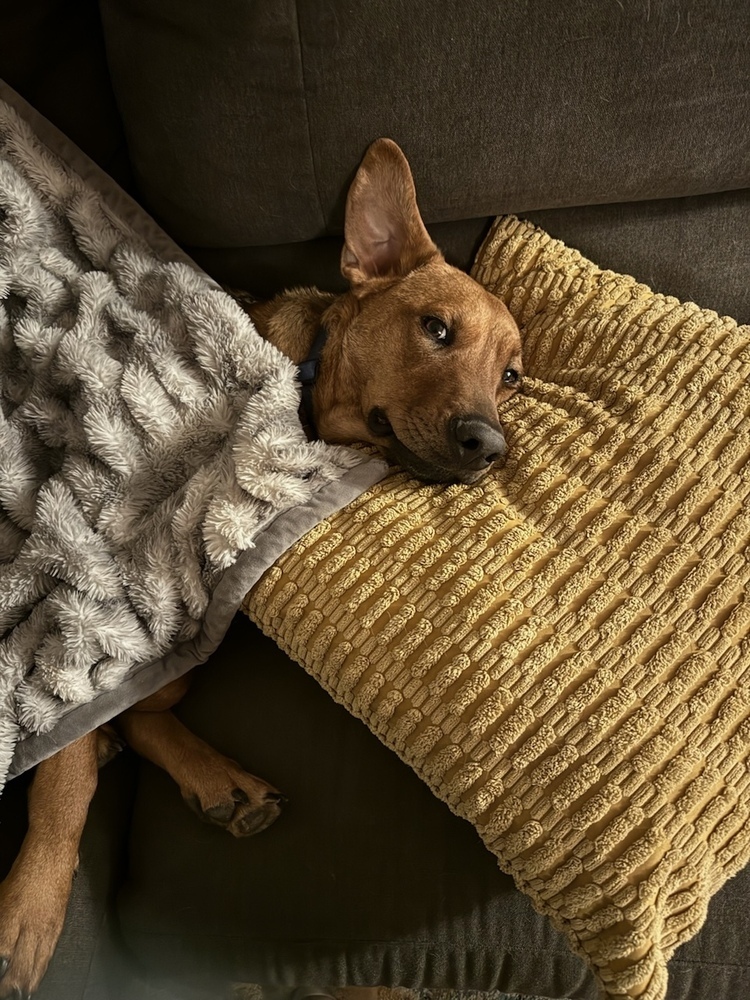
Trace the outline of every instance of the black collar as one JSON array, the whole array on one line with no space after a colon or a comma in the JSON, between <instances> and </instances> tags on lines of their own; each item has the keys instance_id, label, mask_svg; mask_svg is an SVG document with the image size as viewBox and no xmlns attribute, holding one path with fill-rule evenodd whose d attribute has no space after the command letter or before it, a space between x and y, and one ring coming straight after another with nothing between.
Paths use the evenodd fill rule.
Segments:
<instances>
[{"instance_id":1,"label":"black collar","mask_svg":"<svg viewBox=\"0 0 750 1000\"><path fill-rule=\"evenodd\" d=\"M307 358L298 365L298 376L302 389L301 404L302 418L317 436L313 415L312 399L314 386L318 375L320 360L328 335L327 329L322 325L319 327Z\"/></svg>"}]
</instances>

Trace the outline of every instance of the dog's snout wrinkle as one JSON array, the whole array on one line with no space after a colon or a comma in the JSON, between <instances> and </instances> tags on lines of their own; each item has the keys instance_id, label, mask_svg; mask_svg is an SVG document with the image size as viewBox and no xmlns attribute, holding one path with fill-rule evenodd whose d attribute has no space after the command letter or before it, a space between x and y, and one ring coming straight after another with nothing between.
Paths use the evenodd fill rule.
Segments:
<instances>
[{"instance_id":1,"label":"dog's snout wrinkle","mask_svg":"<svg viewBox=\"0 0 750 1000\"><path fill-rule=\"evenodd\" d=\"M503 458L507 451L507 445L502 431L481 417L454 417L449 424L449 433L452 447L458 463L461 467L478 470L488 467Z\"/></svg>"}]
</instances>

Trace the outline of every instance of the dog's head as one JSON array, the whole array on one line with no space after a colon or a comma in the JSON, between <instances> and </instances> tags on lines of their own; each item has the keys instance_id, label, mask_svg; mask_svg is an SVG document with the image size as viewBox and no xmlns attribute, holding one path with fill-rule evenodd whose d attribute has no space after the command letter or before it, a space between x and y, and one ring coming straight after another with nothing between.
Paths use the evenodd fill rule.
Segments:
<instances>
[{"instance_id":1,"label":"dog's head","mask_svg":"<svg viewBox=\"0 0 750 1000\"><path fill-rule=\"evenodd\" d=\"M474 483L506 453L506 444L497 408L519 388L522 373L521 344L518 328L505 305L462 271L448 265L426 231L417 206L414 183L407 160L395 142L381 138L369 148L348 192L341 269L350 286L348 320L344 326L344 350L359 396L351 436L375 444L385 456L425 481Z\"/></svg>"}]
</instances>

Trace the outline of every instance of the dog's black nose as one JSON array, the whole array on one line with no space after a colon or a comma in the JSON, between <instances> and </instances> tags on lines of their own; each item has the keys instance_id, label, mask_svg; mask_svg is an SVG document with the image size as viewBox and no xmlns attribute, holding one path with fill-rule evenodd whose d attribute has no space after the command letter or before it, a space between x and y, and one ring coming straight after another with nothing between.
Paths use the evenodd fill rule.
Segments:
<instances>
[{"instance_id":1,"label":"dog's black nose","mask_svg":"<svg viewBox=\"0 0 750 1000\"><path fill-rule=\"evenodd\" d=\"M464 469L480 471L490 466L503 457L507 451L506 441L500 428L493 425L484 418L471 416L466 418L454 417L449 424L449 433L452 439L451 444L459 466Z\"/></svg>"}]
</instances>

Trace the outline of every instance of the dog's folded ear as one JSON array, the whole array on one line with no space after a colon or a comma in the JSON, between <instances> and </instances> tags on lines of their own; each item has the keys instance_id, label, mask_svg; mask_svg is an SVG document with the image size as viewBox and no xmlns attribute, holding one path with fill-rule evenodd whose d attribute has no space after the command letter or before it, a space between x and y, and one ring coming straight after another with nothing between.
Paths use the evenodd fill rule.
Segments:
<instances>
[{"instance_id":1,"label":"dog's folded ear","mask_svg":"<svg viewBox=\"0 0 750 1000\"><path fill-rule=\"evenodd\" d=\"M427 232L417 206L415 187L408 161L397 144L390 139L378 139L368 149L351 185L347 199L345 223L345 241L341 261L342 274L350 283L354 292L366 290L366 284L373 279L391 276L402 276L440 254Z\"/></svg>"}]
</instances>

